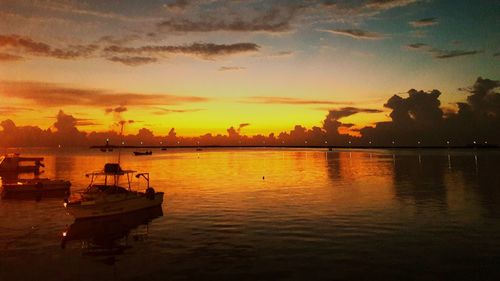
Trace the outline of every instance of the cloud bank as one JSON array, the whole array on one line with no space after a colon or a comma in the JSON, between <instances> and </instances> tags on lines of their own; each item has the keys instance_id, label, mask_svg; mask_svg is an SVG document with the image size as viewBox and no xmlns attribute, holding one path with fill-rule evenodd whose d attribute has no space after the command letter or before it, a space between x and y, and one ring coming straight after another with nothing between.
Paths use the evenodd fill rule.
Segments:
<instances>
[{"instance_id":1,"label":"cloud bank","mask_svg":"<svg viewBox=\"0 0 500 281\"><path fill-rule=\"evenodd\" d=\"M478 143L500 144L500 136L498 132L500 125L500 81L478 77L472 86L459 89L467 95L465 101L457 103L458 111L444 111L439 98L442 93L438 90L427 91L411 89L407 92L407 96L394 95L383 105L390 110L390 121L376 123L375 125L359 129L360 136L354 136L343 133L346 128L352 128L353 124L341 122L343 118L362 113L368 114L382 112L377 109L352 107L352 106L329 110L321 125L308 129L301 125L297 125L290 131L277 134L247 136L241 134L241 130L251 124L243 122L236 127L229 127L227 135L218 135L206 134L198 137L190 138L177 136L173 128L165 135L156 136L146 128L141 129L137 134L124 136L126 144L135 145L143 144L157 145L161 142L171 145L246 145L315 145L410 146L433 146L462 145ZM0 146L54 146L62 143L68 146L85 146L103 143L108 137L117 145L119 138L116 131L87 133L78 130L78 126L86 125L93 120L80 120L60 110L53 126L45 130L32 126L17 127L11 119L3 120L0 125L3 129L0 133ZM106 112L115 114L126 111L125 106L107 108ZM293 100L284 100L288 102L298 102L305 105L311 101ZM163 108L158 109L166 114L177 111ZM14 108L3 108L8 111Z\"/></svg>"}]
</instances>

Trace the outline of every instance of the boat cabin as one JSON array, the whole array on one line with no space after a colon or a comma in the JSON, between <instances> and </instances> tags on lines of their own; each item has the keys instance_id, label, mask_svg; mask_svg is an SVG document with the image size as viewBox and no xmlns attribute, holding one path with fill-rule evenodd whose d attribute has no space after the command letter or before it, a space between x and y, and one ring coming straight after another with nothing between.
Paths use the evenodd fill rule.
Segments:
<instances>
[{"instance_id":1,"label":"boat cabin","mask_svg":"<svg viewBox=\"0 0 500 281\"><path fill-rule=\"evenodd\" d=\"M86 174L86 176L91 178L87 191L91 191L116 193L127 192L127 189L119 185L121 176L126 176L127 180L127 187L130 192L131 188L131 176L137 171L129 170L123 170L118 163L107 163L102 171L99 171Z\"/></svg>"},{"instance_id":2,"label":"boat cabin","mask_svg":"<svg viewBox=\"0 0 500 281\"><path fill-rule=\"evenodd\" d=\"M44 167L43 162L43 157L20 157L21 154L15 153L13 154L7 154L0 156L0 173L33 173L38 174L40 167ZM22 165L26 162L31 162L33 165Z\"/></svg>"}]
</instances>

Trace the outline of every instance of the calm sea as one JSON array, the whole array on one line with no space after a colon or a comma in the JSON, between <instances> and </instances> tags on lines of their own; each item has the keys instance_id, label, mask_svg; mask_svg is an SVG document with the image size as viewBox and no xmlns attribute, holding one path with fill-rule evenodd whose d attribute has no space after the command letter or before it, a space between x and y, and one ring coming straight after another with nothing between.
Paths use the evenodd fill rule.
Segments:
<instances>
[{"instance_id":1,"label":"calm sea","mask_svg":"<svg viewBox=\"0 0 500 281\"><path fill-rule=\"evenodd\" d=\"M165 192L164 203L161 210L151 210L123 217L74 224L73 218L65 213L61 198L0 200L0 280L321 280L500 280L500 150L342 150L330 152L322 150L247 150L181 150L154 151L152 156L133 156L132 151L122 150L121 161L122 167L151 173L151 184L156 190ZM105 153L87 150L32 150L20 150L23 155L44 156L46 165L44 177L72 180L72 191L83 190L89 182L84 173L102 168L105 163L117 161L117 152ZM134 186L139 189L146 187L134 178Z\"/></svg>"}]
</instances>

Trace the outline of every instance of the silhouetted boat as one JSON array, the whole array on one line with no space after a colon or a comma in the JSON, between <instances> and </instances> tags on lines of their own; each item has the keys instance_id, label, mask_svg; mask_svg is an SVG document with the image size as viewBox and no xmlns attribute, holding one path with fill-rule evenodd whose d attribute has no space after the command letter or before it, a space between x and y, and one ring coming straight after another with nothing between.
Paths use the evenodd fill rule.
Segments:
<instances>
[{"instance_id":1,"label":"silhouetted boat","mask_svg":"<svg viewBox=\"0 0 500 281\"><path fill-rule=\"evenodd\" d=\"M145 151L143 152L135 151L133 152L135 156L139 156L152 155L152 151Z\"/></svg>"},{"instance_id":2,"label":"silhouetted boat","mask_svg":"<svg viewBox=\"0 0 500 281\"><path fill-rule=\"evenodd\" d=\"M15 181L3 181L2 186L2 190L1 194L2 198L37 199L44 197L61 197L63 196L68 197L70 193L70 188L71 184L69 181L61 180L53 180L45 178L37 178L33 179L18 179Z\"/></svg>"},{"instance_id":3,"label":"silhouetted boat","mask_svg":"<svg viewBox=\"0 0 500 281\"><path fill-rule=\"evenodd\" d=\"M166 147L162 147L161 149L162 151L166 151L168 149Z\"/></svg>"},{"instance_id":4,"label":"silhouetted boat","mask_svg":"<svg viewBox=\"0 0 500 281\"><path fill-rule=\"evenodd\" d=\"M44 167L43 161L43 157L20 157L21 154L15 153L13 154L6 154L0 157L0 173L39 173L40 167ZM33 165L22 165L23 162L33 162Z\"/></svg>"},{"instance_id":5,"label":"silhouetted boat","mask_svg":"<svg viewBox=\"0 0 500 281\"><path fill-rule=\"evenodd\" d=\"M162 205L164 192L156 192L153 188L149 186L149 173L138 173L135 178L143 177L147 182L147 188L145 192L132 191L130 185L130 178L136 171L128 170L122 170L119 164L115 163L109 163L104 166L104 170L85 175L91 177L91 181L87 189L75 200L71 200L65 203L68 212L77 219L100 217L121 214ZM119 185L119 180L121 176L126 176L127 180L127 188L123 187ZM94 183L98 178L102 178L103 182L98 184Z\"/></svg>"},{"instance_id":6,"label":"silhouetted boat","mask_svg":"<svg viewBox=\"0 0 500 281\"><path fill-rule=\"evenodd\" d=\"M113 150L113 145L112 147L109 143L109 139L106 140L106 145L100 148L100 151L103 152L112 152Z\"/></svg>"}]
</instances>

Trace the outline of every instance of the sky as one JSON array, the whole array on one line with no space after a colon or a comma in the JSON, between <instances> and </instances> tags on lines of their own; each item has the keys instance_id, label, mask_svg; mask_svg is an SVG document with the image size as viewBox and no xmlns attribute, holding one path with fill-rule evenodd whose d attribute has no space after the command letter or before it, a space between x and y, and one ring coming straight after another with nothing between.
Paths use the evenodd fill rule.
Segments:
<instances>
[{"instance_id":1,"label":"sky","mask_svg":"<svg viewBox=\"0 0 500 281\"><path fill-rule=\"evenodd\" d=\"M430 95L432 90L439 89L439 108L444 112L459 112L458 102L467 102L467 92L462 90L478 83L478 77L495 81L500 78L500 1L394 0L317 1L311 0L265 1L261 0L233 1L220 0L108 1L60 1L0 0L0 120L10 119L18 126L35 126L54 129L60 110L74 118L74 125L82 132L117 130L117 122L127 120L126 133L135 133L144 127L159 135L166 135L172 127L178 135L194 137L205 134L225 134L230 127L238 128L238 132L247 135L278 133L292 130L297 124L309 128L316 126L325 128L325 120L332 116L344 124L335 129L358 137L362 129L393 120L395 108L387 102L395 94L409 100L409 89L421 90ZM500 112L496 107L489 115Z\"/></svg>"}]
</instances>

